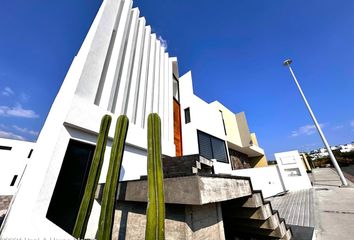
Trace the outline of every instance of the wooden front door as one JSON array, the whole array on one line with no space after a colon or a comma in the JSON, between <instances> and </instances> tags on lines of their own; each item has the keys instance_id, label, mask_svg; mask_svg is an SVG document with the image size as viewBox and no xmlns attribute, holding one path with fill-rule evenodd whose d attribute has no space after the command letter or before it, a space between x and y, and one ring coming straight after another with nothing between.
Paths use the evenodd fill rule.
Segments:
<instances>
[{"instance_id":1,"label":"wooden front door","mask_svg":"<svg viewBox=\"0 0 354 240\"><path fill-rule=\"evenodd\" d=\"M176 99L174 99L173 102L174 123L174 142L176 149L176 156L181 156L183 155L182 144L181 122L181 118L180 105Z\"/></svg>"}]
</instances>

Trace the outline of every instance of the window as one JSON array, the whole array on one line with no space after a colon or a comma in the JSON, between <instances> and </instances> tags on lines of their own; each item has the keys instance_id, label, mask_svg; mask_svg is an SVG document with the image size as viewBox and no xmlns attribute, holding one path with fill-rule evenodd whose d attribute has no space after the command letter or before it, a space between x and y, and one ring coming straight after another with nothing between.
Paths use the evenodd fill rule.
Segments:
<instances>
[{"instance_id":1,"label":"window","mask_svg":"<svg viewBox=\"0 0 354 240\"><path fill-rule=\"evenodd\" d=\"M0 150L11 150L12 148L13 147L5 146L1 146L0 144Z\"/></svg>"},{"instance_id":2,"label":"window","mask_svg":"<svg viewBox=\"0 0 354 240\"><path fill-rule=\"evenodd\" d=\"M62 229L71 234L73 229L84 192L85 187L95 148L96 146L74 140L70 140L63 161L50 203L46 217Z\"/></svg>"},{"instance_id":3,"label":"window","mask_svg":"<svg viewBox=\"0 0 354 240\"><path fill-rule=\"evenodd\" d=\"M186 124L191 122L190 113L190 108L189 107L185 109L184 110L185 118L185 122Z\"/></svg>"},{"instance_id":4,"label":"window","mask_svg":"<svg viewBox=\"0 0 354 240\"><path fill-rule=\"evenodd\" d=\"M284 169L287 174L287 176L292 177L301 176L300 169L298 168L287 168L289 169Z\"/></svg>"},{"instance_id":5,"label":"window","mask_svg":"<svg viewBox=\"0 0 354 240\"><path fill-rule=\"evenodd\" d=\"M10 186L14 186L16 182L18 175L14 175L14 176L10 184Z\"/></svg>"},{"instance_id":6,"label":"window","mask_svg":"<svg viewBox=\"0 0 354 240\"><path fill-rule=\"evenodd\" d=\"M33 149L31 149L29 153L27 158L30 158L33 152Z\"/></svg>"},{"instance_id":7,"label":"window","mask_svg":"<svg viewBox=\"0 0 354 240\"><path fill-rule=\"evenodd\" d=\"M220 110L218 111L220 111L223 124L224 132L226 136L227 134L225 124L222 111Z\"/></svg>"},{"instance_id":8,"label":"window","mask_svg":"<svg viewBox=\"0 0 354 240\"><path fill-rule=\"evenodd\" d=\"M180 101L179 96L180 98L179 93L179 84L177 79L173 74L173 94L174 100L175 98L178 102Z\"/></svg>"},{"instance_id":9,"label":"window","mask_svg":"<svg viewBox=\"0 0 354 240\"><path fill-rule=\"evenodd\" d=\"M226 143L222 140L200 131L198 129L198 134L199 154L202 156L208 159L215 159L220 162L228 163L228 159L225 144Z\"/></svg>"}]
</instances>

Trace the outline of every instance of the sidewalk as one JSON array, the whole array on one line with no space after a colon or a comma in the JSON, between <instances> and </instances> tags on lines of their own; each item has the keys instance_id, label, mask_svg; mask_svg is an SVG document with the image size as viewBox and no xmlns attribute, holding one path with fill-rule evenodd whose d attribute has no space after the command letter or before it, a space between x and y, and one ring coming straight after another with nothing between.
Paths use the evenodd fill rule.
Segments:
<instances>
[{"instance_id":1,"label":"sidewalk","mask_svg":"<svg viewBox=\"0 0 354 240\"><path fill-rule=\"evenodd\" d=\"M350 240L354 239L354 184L348 180L350 187L340 187L341 183L339 177L335 171L329 168L322 168L320 169L313 169L311 179L313 183L314 192L315 220L316 238L319 240L331 240L333 239Z\"/></svg>"}]
</instances>

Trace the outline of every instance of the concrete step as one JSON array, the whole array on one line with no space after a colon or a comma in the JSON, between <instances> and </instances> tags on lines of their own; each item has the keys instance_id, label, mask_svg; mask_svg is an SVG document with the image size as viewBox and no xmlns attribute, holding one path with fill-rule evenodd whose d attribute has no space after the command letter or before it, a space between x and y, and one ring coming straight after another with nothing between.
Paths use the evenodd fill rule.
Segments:
<instances>
[{"instance_id":1,"label":"concrete step","mask_svg":"<svg viewBox=\"0 0 354 240\"><path fill-rule=\"evenodd\" d=\"M234 224L239 227L244 227L242 226L257 228L265 229L274 230L278 227L281 221L280 220L278 214L275 213L267 219L265 220L247 219L233 219Z\"/></svg>"},{"instance_id":2,"label":"concrete step","mask_svg":"<svg viewBox=\"0 0 354 240\"><path fill-rule=\"evenodd\" d=\"M263 205L263 199L261 193L257 192L256 192L251 195L251 196L238 199L235 202L235 204L241 207L248 208L257 208Z\"/></svg>"},{"instance_id":3,"label":"concrete step","mask_svg":"<svg viewBox=\"0 0 354 240\"><path fill-rule=\"evenodd\" d=\"M271 207L269 203L266 204L261 206L257 208L245 208L237 206L232 206L224 208L229 210L230 211L226 212L226 217L234 218L247 219L266 220L273 215L273 213Z\"/></svg>"},{"instance_id":4,"label":"concrete step","mask_svg":"<svg viewBox=\"0 0 354 240\"><path fill-rule=\"evenodd\" d=\"M237 227L239 226L234 226L234 233L236 237L238 234L241 236L249 235L247 236L253 237L257 239L269 239L273 238L280 239L286 238L284 239L291 239L291 234L290 230L287 229L285 223L281 222L278 227L273 230L269 229L254 228L254 227L247 226Z\"/></svg>"},{"instance_id":5,"label":"concrete step","mask_svg":"<svg viewBox=\"0 0 354 240\"><path fill-rule=\"evenodd\" d=\"M291 240L292 238L292 233L290 229L289 228L286 232L286 234L280 239L283 240Z\"/></svg>"}]
</instances>

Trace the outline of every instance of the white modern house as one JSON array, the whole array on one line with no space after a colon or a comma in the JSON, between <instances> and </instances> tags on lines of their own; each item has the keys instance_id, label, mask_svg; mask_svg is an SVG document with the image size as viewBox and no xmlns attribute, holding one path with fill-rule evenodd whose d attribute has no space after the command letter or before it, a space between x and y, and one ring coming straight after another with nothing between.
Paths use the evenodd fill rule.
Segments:
<instances>
[{"instance_id":1,"label":"white modern house","mask_svg":"<svg viewBox=\"0 0 354 240\"><path fill-rule=\"evenodd\" d=\"M14 166L15 171L7 172L6 178L10 178L15 175L21 176L26 163L27 166L17 193L14 198L9 212L0 231L1 238L55 238L72 239L71 233L82 197L94 151L102 115L109 114L113 119L109 134L109 139L99 183L105 182L116 119L122 114L127 115L130 121L120 177L121 181L135 180L146 174L146 165L147 133L146 124L148 113L155 112L160 115L162 124L162 155L171 157L197 154L212 160L215 173L226 173L231 175L244 176L235 172L237 168L230 159L239 154L244 158L252 159L254 167L267 165L263 149L259 147L255 135L250 133L244 114L234 114L218 102L208 104L194 94L191 71L179 77L177 58L170 56L146 22L145 18L139 16L139 10L132 7L132 0L104 0L80 49L74 59L50 110L33 152L28 153L31 160L22 159L21 167ZM89 224L94 224L98 217L100 205L95 201ZM33 145L25 145L24 152L32 149ZM13 190L8 189L6 193L14 194ZM230 151L237 152L234 156Z\"/></svg>"}]
</instances>

